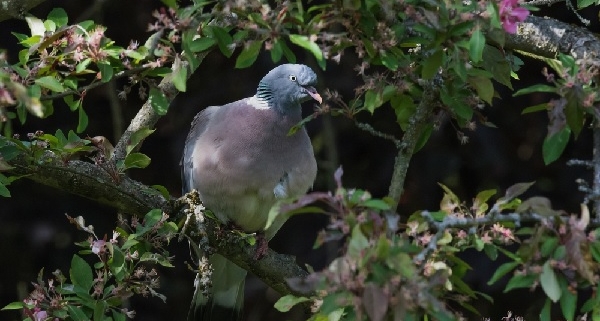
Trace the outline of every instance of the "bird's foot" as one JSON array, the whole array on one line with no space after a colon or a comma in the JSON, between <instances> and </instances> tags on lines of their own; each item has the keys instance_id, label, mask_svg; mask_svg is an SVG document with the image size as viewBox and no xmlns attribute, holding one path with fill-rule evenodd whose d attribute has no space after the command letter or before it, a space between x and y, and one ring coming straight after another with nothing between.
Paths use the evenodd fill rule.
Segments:
<instances>
[{"instance_id":1,"label":"bird's foot","mask_svg":"<svg viewBox=\"0 0 600 321\"><path fill-rule=\"evenodd\" d=\"M256 260L260 260L261 259L267 254L268 248L268 241L265 236L264 233L257 233L256 236L257 245L255 253L253 258Z\"/></svg>"}]
</instances>

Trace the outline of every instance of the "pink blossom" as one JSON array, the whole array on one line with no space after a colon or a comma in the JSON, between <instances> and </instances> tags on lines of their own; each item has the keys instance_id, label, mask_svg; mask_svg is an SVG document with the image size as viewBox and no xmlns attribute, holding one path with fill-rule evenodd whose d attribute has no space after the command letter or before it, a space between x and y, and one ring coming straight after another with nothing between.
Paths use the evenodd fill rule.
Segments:
<instances>
[{"instance_id":1,"label":"pink blossom","mask_svg":"<svg viewBox=\"0 0 600 321\"><path fill-rule=\"evenodd\" d=\"M103 253L106 242L103 240L97 240L92 243L92 247L91 249L94 254L96 254Z\"/></svg>"},{"instance_id":2,"label":"pink blossom","mask_svg":"<svg viewBox=\"0 0 600 321\"><path fill-rule=\"evenodd\" d=\"M519 6L518 0L501 0L499 8L501 22L503 27L506 32L511 34L515 34L517 29L517 22L521 22L524 21L530 12L526 9Z\"/></svg>"},{"instance_id":3,"label":"pink blossom","mask_svg":"<svg viewBox=\"0 0 600 321\"><path fill-rule=\"evenodd\" d=\"M34 321L42 321L48 318L47 312L44 310L40 310L33 313L34 319Z\"/></svg>"}]
</instances>

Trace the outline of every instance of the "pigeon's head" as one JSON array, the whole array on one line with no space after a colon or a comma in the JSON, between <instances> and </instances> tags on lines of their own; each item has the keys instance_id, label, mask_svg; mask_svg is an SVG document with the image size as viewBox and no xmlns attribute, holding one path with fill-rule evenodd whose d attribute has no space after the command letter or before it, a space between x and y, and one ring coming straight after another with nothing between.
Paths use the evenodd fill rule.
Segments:
<instances>
[{"instance_id":1,"label":"pigeon's head","mask_svg":"<svg viewBox=\"0 0 600 321\"><path fill-rule=\"evenodd\" d=\"M257 98L268 100L269 105L284 110L297 108L300 103L313 99L321 103L322 99L314 87L317 82L317 77L313 70L306 65L298 64L283 64L273 69L260 81L257 92Z\"/></svg>"}]
</instances>

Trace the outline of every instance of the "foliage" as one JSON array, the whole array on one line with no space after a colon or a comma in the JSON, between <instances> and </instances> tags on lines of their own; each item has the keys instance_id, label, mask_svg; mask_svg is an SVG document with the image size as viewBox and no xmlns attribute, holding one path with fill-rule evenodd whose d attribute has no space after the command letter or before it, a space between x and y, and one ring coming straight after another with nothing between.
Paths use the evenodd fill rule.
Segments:
<instances>
[{"instance_id":1,"label":"foliage","mask_svg":"<svg viewBox=\"0 0 600 321\"><path fill-rule=\"evenodd\" d=\"M88 233L88 239L76 244L82 249L72 259L68 278L59 269L52 272L53 277L44 281L43 268L40 272L33 291L23 302L13 302L2 309L23 309L25 320L44 320L48 318L64 320L124 320L135 317L135 312L121 306L127 299L136 294L157 296L165 302L166 298L155 290L159 285L158 275L155 268L148 269L150 265L157 264L164 267L172 267L170 254L164 247L173 237L178 230L177 226L172 222L167 221L168 216L159 210L154 210L147 213L141 222L134 217L129 224L122 218L121 227L116 228L111 239L99 238L91 225L86 226L84 220L81 216L74 218L67 216L68 220L78 228ZM94 257L97 261L92 266L81 255Z\"/></svg>"},{"instance_id":2,"label":"foliage","mask_svg":"<svg viewBox=\"0 0 600 321\"><path fill-rule=\"evenodd\" d=\"M444 119L452 120L461 143L468 142L463 130L474 130L478 122L491 127L482 110L499 96L494 83L513 89L511 79L517 77L522 61L505 47L507 34L517 33L517 23L524 20L535 8L522 6L515 0L462 1L414 0L327 1L306 6L300 1L277 1L271 5L264 1L194 1L184 4L174 0L162 0L167 7L153 13L154 22L149 25L150 37L141 45L137 40L123 47L105 36L105 28L90 20L71 25L65 11L57 7L44 19L26 16L31 34L13 34L23 47L15 64L8 64L5 54L0 55L0 122L4 136L0 138L0 196L11 196L7 186L20 176L13 174L14 164L21 159L32 171L38 164L59 160L62 167L77 159L90 161L107 173L117 185L127 169L148 167L151 158L137 151L141 142L154 132L149 124L126 137L124 156L115 155L113 144L103 136L81 138L76 133L85 132L89 119L83 107L86 92L115 79L127 77L129 82L118 95L125 100L134 88L158 116L167 114L173 95L162 84L171 84L179 93L187 90L186 81L210 51L217 51L227 57L235 57L236 68L250 67L264 49L274 63L298 61L293 49L303 48L322 70L353 52L360 60L355 69L364 82L350 99L328 90L326 103L298 126L326 112L355 120L358 113L369 115L388 107L395 115L394 123L405 133L401 140L362 125L375 135L393 140L407 165L411 155L424 145L435 127ZM542 320L549 320L551 306L557 302L566 320L575 319L579 288L597 290L600 244L596 230L591 228L589 211L584 204L579 217L552 208L549 200L541 197L519 198L533 183L516 183L498 198L494 189L480 192L468 205L445 186L439 211L419 211L402 223L394 212L400 194L377 200L364 190L343 188L339 170L336 193L311 193L280 210L298 214L316 209L305 206L317 200L329 205L330 226L318 238L315 247L332 240L343 240L343 251L324 271L312 273L308 280L290 280L290 288L307 295L286 295L275 305L282 311L309 301L314 303L312 320L415 320L425 318L452 320L458 316L447 306L450 301L476 313L469 301L486 295L473 290L461 279L470 268L457 254L473 248L494 260L501 254L511 259L497 270L490 283L509 275L506 290L540 287L548 298L540 314ZM156 274L143 268L144 262L172 265L164 246L178 230L173 220L158 210L150 211L140 224L134 216L129 229L117 228L112 239L98 238L82 218L68 218L90 236L80 253L100 259L93 266L79 255L74 255L68 279L58 270L45 282L41 273L28 300L7 305L4 309L22 309L29 321L50 317L79 320L123 320L134 315L120 307L134 293L157 295ZM544 69L548 84L537 84L513 94L554 93L558 99L523 109L523 113L547 110L549 123L542 149L546 165L559 159L573 133L575 139L597 115L597 63L591 58L560 54L558 60L544 59L558 76ZM26 141L13 134L12 121L26 122L28 114L42 118L51 116L57 98L79 114L76 131L28 134ZM600 315L597 294L584 303L578 313ZM428 110L421 127L415 126L419 110ZM517 243L519 249L513 253L504 246ZM577 1L580 8L592 5L593 1ZM521 222L532 222L533 227L521 227ZM412 138L414 149L405 149ZM166 188L158 187L167 198Z\"/></svg>"}]
</instances>

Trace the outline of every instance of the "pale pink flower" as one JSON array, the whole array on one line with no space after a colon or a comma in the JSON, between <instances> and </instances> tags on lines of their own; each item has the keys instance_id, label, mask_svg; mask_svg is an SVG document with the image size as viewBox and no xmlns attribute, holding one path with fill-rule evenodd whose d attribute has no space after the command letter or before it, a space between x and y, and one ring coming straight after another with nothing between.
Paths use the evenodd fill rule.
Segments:
<instances>
[{"instance_id":1,"label":"pale pink flower","mask_svg":"<svg viewBox=\"0 0 600 321\"><path fill-rule=\"evenodd\" d=\"M92 243L92 247L91 249L94 254L96 254L103 253L106 242L103 240L97 240L93 242Z\"/></svg>"},{"instance_id":2,"label":"pale pink flower","mask_svg":"<svg viewBox=\"0 0 600 321\"><path fill-rule=\"evenodd\" d=\"M528 10L519 6L519 0L500 0L499 10L501 22L503 27L506 32L511 34L515 34L517 29L517 23L525 20L530 13Z\"/></svg>"},{"instance_id":3,"label":"pale pink flower","mask_svg":"<svg viewBox=\"0 0 600 321\"><path fill-rule=\"evenodd\" d=\"M40 310L33 313L34 319L34 321L43 321L47 319L48 317L47 311L43 310Z\"/></svg>"}]
</instances>

